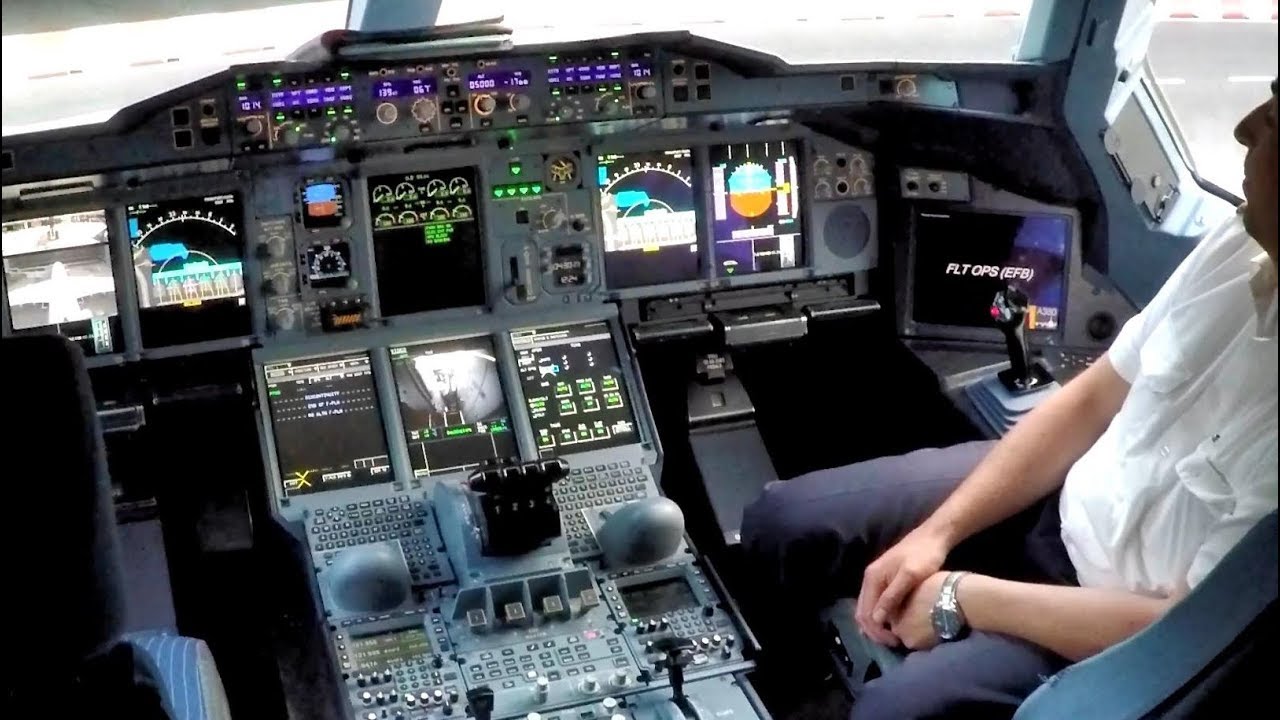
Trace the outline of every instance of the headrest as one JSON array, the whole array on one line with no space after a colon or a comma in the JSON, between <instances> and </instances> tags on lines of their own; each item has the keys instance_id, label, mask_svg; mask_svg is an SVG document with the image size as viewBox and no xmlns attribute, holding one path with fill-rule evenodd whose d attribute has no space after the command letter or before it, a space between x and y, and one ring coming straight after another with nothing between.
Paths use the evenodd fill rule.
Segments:
<instances>
[{"instance_id":1,"label":"headrest","mask_svg":"<svg viewBox=\"0 0 1280 720\"><path fill-rule=\"evenodd\" d=\"M4 484L5 506L12 516L25 516L26 521L0 523L9 565L6 570L11 617L33 619L47 617L50 608L60 611L56 619L10 623L15 647L21 647L33 666L55 669L72 665L114 639L120 629L124 613L118 541L103 442L88 374L80 348L56 334L3 338L7 404L4 458L23 467Z\"/></svg>"}]
</instances>

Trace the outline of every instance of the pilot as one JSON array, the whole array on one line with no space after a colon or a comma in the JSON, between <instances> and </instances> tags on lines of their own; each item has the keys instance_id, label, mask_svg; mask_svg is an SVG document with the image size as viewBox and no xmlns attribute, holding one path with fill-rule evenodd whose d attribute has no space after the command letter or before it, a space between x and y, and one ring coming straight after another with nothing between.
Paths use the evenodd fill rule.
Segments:
<instances>
[{"instance_id":1,"label":"pilot","mask_svg":"<svg viewBox=\"0 0 1280 720\"><path fill-rule=\"evenodd\" d=\"M754 593L771 610L761 618L812 617L839 597L857 597L856 621L863 633L881 645L912 651L903 663L867 684L853 707L853 720L941 717L1007 717L1047 677L1132 635L1158 618L1206 576L1252 525L1277 507L1277 104L1274 95L1239 122L1234 137L1246 147L1244 202L1230 220L1204 237L1140 314L1127 322L1105 356L1042 403L999 441L923 450L813 473L769 486L744 514L743 545L760 584ZM803 681L820 676L796 663L815 657L818 637L789 628L762 629L768 658L783 666L793 697Z\"/></svg>"}]
</instances>

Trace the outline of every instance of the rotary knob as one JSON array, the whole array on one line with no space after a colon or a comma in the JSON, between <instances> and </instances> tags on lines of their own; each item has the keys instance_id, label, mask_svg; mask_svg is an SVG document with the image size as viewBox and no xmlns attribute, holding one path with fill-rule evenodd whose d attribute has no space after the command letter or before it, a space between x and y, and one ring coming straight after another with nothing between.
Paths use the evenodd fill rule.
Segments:
<instances>
[{"instance_id":1,"label":"rotary knob","mask_svg":"<svg viewBox=\"0 0 1280 720\"><path fill-rule=\"evenodd\" d=\"M478 115L485 116L491 115L496 110L496 101L492 95L484 94L480 94L473 98L472 103L474 110Z\"/></svg>"},{"instance_id":2,"label":"rotary knob","mask_svg":"<svg viewBox=\"0 0 1280 720\"><path fill-rule=\"evenodd\" d=\"M269 324L271 329L276 332L280 332L292 330L295 326L297 321L297 315L293 308L289 307L284 307L273 311L269 318Z\"/></svg>"},{"instance_id":3,"label":"rotary knob","mask_svg":"<svg viewBox=\"0 0 1280 720\"><path fill-rule=\"evenodd\" d=\"M414 119L420 123L424 124L429 123L434 120L437 114L437 108L436 104L432 99L422 98L415 101L412 105L410 111Z\"/></svg>"},{"instance_id":4,"label":"rotary knob","mask_svg":"<svg viewBox=\"0 0 1280 720\"><path fill-rule=\"evenodd\" d=\"M510 96L508 102L510 109L514 112L522 113L527 111L531 105L531 99L526 95L522 93L515 93Z\"/></svg>"},{"instance_id":5,"label":"rotary knob","mask_svg":"<svg viewBox=\"0 0 1280 720\"><path fill-rule=\"evenodd\" d=\"M242 129L244 133L250 136L256 136L262 133L265 128L265 126L261 118L255 117L251 117L242 122Z\"/></svg>"},{"instance_id":6,"label":"rotary knob","mask_svg":"<svg viewBox=\"0 0 1280 720\"><path fill-rule=\"evenodd\" d=\"M587 675L581 682L579 686L580 691L585 694L596 694L600 689L600 685L597 679L591 675Z\"/></svg>"},{"instance_id":7,"label":"rotary knob","mask_svg":"<svg viewBox=\"0 0 1280 720\"><path fill-rule=\"evenodd\" d=\"M651 83L646 83L635 86L633 93L636 98L642 100L651 100L656 98L658 94L656 86Z\"/></svg>"},{"instance_id":8,"label":"rotary knob","mask_svg":"<svg viewBox=\"0 0 1280 720\"><path fill-rule=\"evenodd\" d=\"M549 231L558 229L564 225L565 221L564 213L558 210L552 209L543 213L540 219L541 228Z\"/></svg>"},{"instance_id":9,"label":"rotary knob","mask_svg":"<svg viewBox=\"0 0 1280 720\"><path fill-rule=\"evenodd\" d=\"M398 109L393 103L385 102L377 106L375 113L376 118L381 124L388 125L393 124L398 118Z\"/></svg>"},{"instance_id":10,"label":"rotary knob","mask_svg":"<svg viewBox=\"0 0 1280 720\"><path fill-rule=\"evenodd\" d=\"M344 122L334 125L330 132L330 136L334 142L343 143L351 139L354 135L354 129L348 124Z\"/></svg>"}]
</instances>

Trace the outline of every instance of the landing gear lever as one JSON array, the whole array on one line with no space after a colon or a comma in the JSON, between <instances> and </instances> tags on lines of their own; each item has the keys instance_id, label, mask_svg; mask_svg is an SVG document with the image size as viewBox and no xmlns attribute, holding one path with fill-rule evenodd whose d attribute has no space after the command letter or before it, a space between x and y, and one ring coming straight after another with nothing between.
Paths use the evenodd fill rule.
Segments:
<instances>
[{"instance_id":1,"label":"landing gear lever","mask_svg":"<svg viewBox=\"0 0 1280 720\"><path fill-rule=\"evenodd\" d=\"M992 319L1004 335L1011 368L998 373L999 380L1011 394L1022 394L1038 389L1051 383L1054 379L1043 366L1031 361L1025 335L1025 321L1029 302L1025 293L1011 286L997 293L990 308Z\"/></svg>"}]
</instances>

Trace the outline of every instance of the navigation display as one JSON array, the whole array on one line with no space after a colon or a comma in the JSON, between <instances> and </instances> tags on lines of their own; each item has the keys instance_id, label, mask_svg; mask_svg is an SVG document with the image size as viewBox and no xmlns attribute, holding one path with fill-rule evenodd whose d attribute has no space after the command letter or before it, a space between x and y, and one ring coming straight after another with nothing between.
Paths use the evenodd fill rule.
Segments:
<instances>
[{"instance_id":1,"label":"navigation display","mask_svg":"<svg viewBox=\"0 0 1280 720\"><path fill-rule=\"evenodd\" d=\"M122 339L115 294L115 283L110 251L108 227L105 210L82 212L5 222L2 226L3 263L12 330L17 331L47 327L77 343L87 355L107 354L122 350Z\"/></svg>"},{"instance_id":2,"label":"navigation display","mask_svg":"<svg viewBox=\"0 0 1280 720\"><path fill-rule=\"evenodd\" d=\"M607 322L575 326L511 331L523 391L540 457L554 456L640 442L635 419Z\"/></svg>"},{"instance_id":3,"label":"navigation display","mask_svg":"<svg viewBox=\"0 0 1280 720\"><path fill-rule=\"evenodd\" d=\"M608 285L616 289L694 280L701 274L697 235L697 215L694 202L692 157L688 149L639 153L601 155L597 160L598 183L601 190L601 224L603 228L605 273Z\"/></svg>"},{"instance_id":4,"label":"navigation display","mask_svg":"<svg viewBox=\"0 0 1280 720\"><path fill-rule=\"evenodd\" d=\"M796 267L801 261L801 213L795 144L786 140L714 146L710 148L713 224L713 249L717 276L724 277L779 270Z\"/></svg>"},{"instance_id":5,"label":"navigation display","mask_svg":"<svg viewBox=\"0 0 1280 720\"><path fill-rule=\"evenodd\" d=\"M287 497L390 481L392 477L386 441L368 353L357 353L318 359L267 364L264 370L283 492Z\"/></svg>"},{"instance_id":6,"label":"navigation display","mask_svg":"<svg viewBox=\"0 0 1280 720\"><path fill-rule=\"evenodd\" d=\"M477 183L474 167L371 177L368 182L379 295L383 316L391 316L450 308L484 305L485 291L476 195Z\"/></svg>"},{"instance_id":7,"label":"navigation display","mask_svg":"<svg viewBox=\"0 0 1280 720\"><path fill-rule=\"evenodd\" d=\"M243 272L244 237L241 230L242 214L237 194L231 193L201 197L130 205L126 212L138 298L140 328L144 346L155 347L246 335L250 333L250 315L244 299Z\"/></svg>"},{"instance_id":8,"label":"navigation display","mask_svg":"<svg viewBox=\"0 0 1280 720\"><path fill-rule=\"evenodd\" d=\"M1063 215L1023 215L980 212L917 212L915 216L913 279L913 319L919 323L977 328L994 328L989 309L997 292L1011 284L1028 295L1027 330L1057 331L1060 326L1066 292L1066 270L1072 219Z\"/></svg>"},{"instance_id":9,"label":"navigation display","mask_svg":"<svg viewBox=\"0 0 1280 720\"><path fill-rule=\"evenodd\" d=\"M486 459L518 457L519 453L511 425L492 340L487 335L465 339L389 348L410 459L415 478L474 468Z\"/></svg>"}]
</instances>

